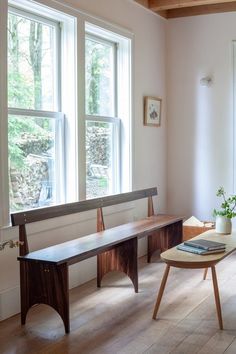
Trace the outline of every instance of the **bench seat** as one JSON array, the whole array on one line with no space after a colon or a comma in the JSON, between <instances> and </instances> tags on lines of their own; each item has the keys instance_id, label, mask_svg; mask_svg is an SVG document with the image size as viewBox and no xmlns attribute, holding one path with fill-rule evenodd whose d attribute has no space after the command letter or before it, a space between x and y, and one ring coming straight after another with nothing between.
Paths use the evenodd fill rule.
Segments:
<instances>
[{"instance_id":1,"label":"bench seat","mask_svg":"<svg viewBox=\"0 0 236 354\"><path fill-rule=\"evenodd\" d=\"M141 238L158 230L166 226L182 220L182 218L180 217L165 215L156 215L141 220L128 223L121 225L96 233L92 234L70 241L48 247L47 248L31 252L24 256L19 256L17 260L26 261L35 261L43 263L50 263L58 265L64 263L71 265L109 250L120 243L136 237Z\"/></svg>"}]
</instances>

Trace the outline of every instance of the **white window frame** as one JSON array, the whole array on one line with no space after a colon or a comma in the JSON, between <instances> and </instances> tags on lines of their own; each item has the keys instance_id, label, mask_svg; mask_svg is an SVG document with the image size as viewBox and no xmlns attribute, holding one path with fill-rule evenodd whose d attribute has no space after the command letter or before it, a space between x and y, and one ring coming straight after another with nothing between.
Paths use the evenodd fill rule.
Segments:
<instances>
[{"instance_id":1,"label":"white window frame","mask_svg":"<svg viewBox=\"0 0 236 354\"><path fill-rule=\"evenodd\" d=\"M54 69L55 85L54 98L56 111L50 111L31 109L24 109L16 107L8 107L8 119L11 119L10 116L24 116L28 119L35 117L53 120L55 123L55 162L54 160L55 168L55 177L54 194L53 205L65 202L65 190L64 145L64 114L60 112L61 104L61 68L60 64L61 50L61 39L60 22L37 14L25 9L23 11L20 7L10 6L8 8L8 13L25 18L29 20L34 20L53 27L55 32L54 53L54 59L55 65Z\"/></svg>"},{"instance_id":2,"label":"white window frame","mask_svg":"<svg viewBox=\"0 0 236 354\"><path fill-rule=\"evenodd\" d=\"M113 133L117 138L116 148L113 144L112 159L113 164L112 169L112 194L117 193L130 191L132 188L132 150L131 127L131 116L132 112L131 105L132 100L131 93L131 74L132 76L131 68L132 54L131 39L120 35L96 24L90 22L86 22L85 27L86 36L97 39L100 42L109 43L113 45L115 49L114 62L114 77L114 96L114 117L108 117L86 115L84 119L94 121L94 117L96 117L96 121L113 123Z\"/></svg>"},{"instance_id":3,"label":"white window frame","mask_svg":"<svg viewBox=\"0 0 236 354\"><path fill-rule=\"evenodd\" d=\"M48 21L59 22L61 35L59 44L60 48L61 56L58 63L61 73L61 79L58 83L60 87L58 95L61 105L58 104L58 113L56 121L60 134L60 140L58 140L63 158L61 161L59 174L64 177L64 182L61 178L60 184L61 202L72 202L78 200L79 196L79 188L82 183L78 171L79 161L79 151L83 145L81 139L78 138L78 132L81 127L77 117L82 114L81 107L81 97L78 96L78 85L82 82L80 69L78 64L79 53L81 53L80 42L76 39L83 35L81 28L82 22L79 24L79 17L77 13L74 9L63 5L57 4L52 0L43 1L39 0L3 0L11 6L20 7L23 11L32 12L37 16L45 18L46 17ZM62 120L61 111L64 115Z\"/></svg>"},{"instance_id":4,"label":"white window frame","mask_svg":"<svg viewBox=\"0 0 236 354\"><path fill-rule=\"evenodd\" d=\"M120 174L121 178L121 192L126 192L132 190L132 171L134 167L132 156L134 148L132 136L134 128L132 118L134 111L132 88L133 84L134 64L133 66L134 38L133 33L124 28L99 18L79 9L78 7L53 0L0 0L0 7L0 122L0 228L10 226L9 213L9 208L7 134L8 111L7 106L7 23L8 5L19 7L27 10L31 9L37 15L60 21L62 29L62 90L61 94L62 102L61 110L65 115L65 141L68 142L64 148L65 154L66 188L66 202L72 202L78 200L85 199L86 191L85 132L85 43L84 38L86 33L95 28L98 36L117 42L119 46L117 71L119 76L121 72L127 79L124 85L118 84L118 94L117 115L120 119L120 135L121 139L120 152L122 163ZM66 95L72 87L74 94ZM122 205L122 210L128 208ZM115 206L112 210L116 212ZM63 223L67 224L66 219Z\"/></svg>"},{"instance_id":5,"label":"white window frame","mask_svg":"<svg viewBox=\"0 0 236 354\"><path fill-rule=\"evenodd\" d=\"M233 101L233 137L232 135L233 143L233 192L235 195L236 191L236 40L233 40L232 43L232 72L233 79L232 81Z\"/></svg>"},{"instance_id":6,"label":"white window frame","mask_svg":"<svg viewBox=\"0 0 236 354\"><path fill-rule=\"evenodd\" d=\"M112 162L111 171L112 178L108 194L115 194L120 193L121 189L120 180L121 163L120 154L120 145L121 141L120 134L120 130L121 120L117 117L118 97L117 84L118 86L117 69L117 55L118 57L117 49L118 47L117 42L112 41L103 37L99 37L96 33L91 33L91 26L90 28L90 32L86 32L85 36L85 40L90 39L102 44L108 45L112 48L113 52L113 60L114 58L113 68L113 116L96 115L92 115L86 114L85 118L86 121L102 123L108 123L112 124L112 139L111 164ZM86 86L85 89L86 92Z\"/></svg>"},{"instance_id":7,"label":"white window frame","mask_svg":"<svg viewBox=\"0 0 236 354\"><path fill-rule=\"evenodd\" d=\"M7 24L8 4L7 0L0 1L0 49L1 47L0 56L0 121L0 210L1 208L0 217L0 228L4 226L9 225L9 201L8 182L9 184L8 175L8 147L7 133L8 129L7 110L7 52L8 54L7 45Z\"/></svg>"}]
</instances>

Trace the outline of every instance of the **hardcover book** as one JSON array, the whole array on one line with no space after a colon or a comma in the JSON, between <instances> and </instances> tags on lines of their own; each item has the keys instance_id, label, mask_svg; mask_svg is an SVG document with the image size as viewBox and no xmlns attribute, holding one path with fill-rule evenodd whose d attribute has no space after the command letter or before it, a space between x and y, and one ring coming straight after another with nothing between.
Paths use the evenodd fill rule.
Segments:
<instances>
[{"instance_id":1,"label":"hardcover book","mask_svg":"<svg viewBox=\"0 0 236 354\"><path fill-rule=\"evenodd\" d=\"M183 244L178 245L177 248L178 250L182 250L183 251L192 253L202 255L207 255L216 253L220 253L225 251L225 248L210 250L206 250L195 247L188 246L182 243Z\"/></svg>"},{"instance_id":2,"label":"hardcover book","mask_svg":"<svg viewBox=\"0 0 236 354\"><path fill-rule=\"evenodd\" d=\"M211 250L217 250L224 249L225 247L225 243L222 243L214 241L203 239L195 239L197 240L193 240L185 241L184 244L185 245L201 249L210 251Z\"/></svg>"}]
</instances>

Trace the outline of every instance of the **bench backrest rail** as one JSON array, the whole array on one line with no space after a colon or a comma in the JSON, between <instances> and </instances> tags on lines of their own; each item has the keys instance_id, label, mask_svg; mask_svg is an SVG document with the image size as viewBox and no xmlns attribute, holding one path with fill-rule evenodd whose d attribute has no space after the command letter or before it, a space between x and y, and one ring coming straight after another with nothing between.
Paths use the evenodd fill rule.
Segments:
<instances>
[{"instance_id":1,"label":"bench backrest rail","mask_svg":"<svg viewBox=\"0 0 236 354\"><path fill-rule=\"evenodd\" d=\"M106 207L123 203L134 201L139 199L148 198L148 216L154 215L153 201L152 197L157 195L157 187L150 188L141 190L98 198L82 201L55 206L35 209L21 212L12 213L11 216L12 226L19 226L20 256L23 256L29 253L29 249L27 237L26 229L25 225L29 223L37 222L56 217L59 217L71 214L97 209L97 232L105 230L105 226L103 214L103 208Z\"/></svg>"}]
</instances>

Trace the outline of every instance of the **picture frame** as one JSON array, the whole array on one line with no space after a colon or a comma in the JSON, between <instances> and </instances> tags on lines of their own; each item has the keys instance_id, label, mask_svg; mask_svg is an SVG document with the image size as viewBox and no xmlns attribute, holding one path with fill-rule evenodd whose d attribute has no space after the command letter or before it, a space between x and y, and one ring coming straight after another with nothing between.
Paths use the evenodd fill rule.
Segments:
<instances>
[{"instance_id":1,"label":"picture frame","mask_svg":"<svg viewBox=\"0 0 236 354\"><path fill-rule=\"evenodd\" d=\"M144 99L144 125L147 126L151 126L160 127L161 123L161 113L162 99L158 97L145 96Z\"/></svg>"}]
</instances>

